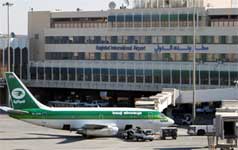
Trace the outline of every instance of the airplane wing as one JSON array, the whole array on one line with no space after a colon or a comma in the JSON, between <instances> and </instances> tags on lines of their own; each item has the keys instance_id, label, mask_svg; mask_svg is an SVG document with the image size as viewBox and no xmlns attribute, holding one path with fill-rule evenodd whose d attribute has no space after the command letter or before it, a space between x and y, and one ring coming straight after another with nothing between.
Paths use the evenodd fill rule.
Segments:
<instances>
[{"instance_id":1,"label":"airplane wing","mask_svg":"<svg viewBox=\"0 0 238 150\"><path fill-rule=\"evenodd\" d=\"M28 114L28 112L20 110L14 110L13 108L2 106L0 106L0 110L1 110L10 114Z\"/></svg>"},{"instance_id":2,"label":"airplane wing","mask_svg":"<svg viewBox=\"0 0 238 150\"><path fill-rule=\"evenodd\" d=\"M0 110L1 110L5 112L9 112L10 110L14 110L12 108L3 106L0 106Z\"/></svg>"}]
</instances>

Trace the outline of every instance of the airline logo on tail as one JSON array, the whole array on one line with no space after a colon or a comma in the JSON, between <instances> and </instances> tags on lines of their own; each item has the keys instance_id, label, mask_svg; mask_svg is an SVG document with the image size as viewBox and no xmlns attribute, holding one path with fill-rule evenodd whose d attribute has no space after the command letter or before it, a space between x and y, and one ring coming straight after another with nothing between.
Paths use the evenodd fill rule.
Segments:
<instances>
[{"instance_id":1,"label":"airline logo on tail","mask_svg":"<svg viewBox=\"0 0 238 150\"><path fill-rule=\"evenodd\" d=\"M25 102L25 100L20 100L24 98L26 94L24 90L21 88L15 88L11 93L12 97L14 98L13 103L16 104L24 104Z\"/></svg>"}]
</instances>

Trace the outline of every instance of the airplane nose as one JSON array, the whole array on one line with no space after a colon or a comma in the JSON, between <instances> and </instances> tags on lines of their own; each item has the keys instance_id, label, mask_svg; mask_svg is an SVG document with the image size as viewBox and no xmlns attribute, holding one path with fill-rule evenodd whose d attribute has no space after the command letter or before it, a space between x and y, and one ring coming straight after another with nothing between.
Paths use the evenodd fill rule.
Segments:
<instances>
[{"instance_id":1,"label":"airplane nose","mask_svg":"<svg viewBox=\"0 0 238 150\"><path fill-rule=\"evenodd\" d=\"M168 119L168 124L170 125L174 125L174 123L175 123L173 119L169 118Z\"/></svg>"}]
</instances>

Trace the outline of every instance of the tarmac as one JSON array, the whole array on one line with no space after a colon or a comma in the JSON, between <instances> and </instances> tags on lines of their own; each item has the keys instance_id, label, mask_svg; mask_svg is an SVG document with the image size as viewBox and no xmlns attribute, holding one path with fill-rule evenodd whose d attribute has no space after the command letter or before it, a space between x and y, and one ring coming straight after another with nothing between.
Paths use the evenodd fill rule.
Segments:
<instances>
[{"instance_id":1,"label":"tarmac","mask_svg":"<svg viewBox=\"0 0 238 150\"><path fill-rule=\"evenodd\" d=\"M169 140L155 140L151 142L133 142L125 141L122 139L114 137L106 138L99 138L85 139L79 135L78 135L73 132L51 129L43 127L33 125L17 120L11 118L4 114L0 114L0 150L82 150L118 150L116 149L123 150L191 150L196 149L203 150L207 150L207 136L190 136L186 134L186 130L179 128L178 132L178 136L177 140L167 139Z\"/></svg>"}]
</instances>

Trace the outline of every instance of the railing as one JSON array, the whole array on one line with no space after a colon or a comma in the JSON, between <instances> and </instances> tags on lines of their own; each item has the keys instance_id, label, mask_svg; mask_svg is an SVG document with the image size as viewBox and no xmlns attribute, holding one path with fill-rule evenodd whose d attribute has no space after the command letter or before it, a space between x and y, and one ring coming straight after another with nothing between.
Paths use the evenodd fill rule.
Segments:
<instances>
[{"instance_id":1,"label":"railing","mask_svg":"<svg viewBox=\"0 0 238 150\"><path fill-rule=\"evenodd\" d=\"M24 82L27 86L31 87L35 87L54 88L61 88L86 89L111 90L134 91L160 91L164 88L166 88L187 89L187 90L192 88L192 84L171 84L145 83L131 83L109 82L105 82L85 81L65 81L41 80L24 80ZM199 89L205 89L209 88L213 89L214 88L221 88L221 86L209 85L201 85L200 84ZM223 88L227 87L229 86L223 86L225 87Z\"/></svg>"}]
</instances>

